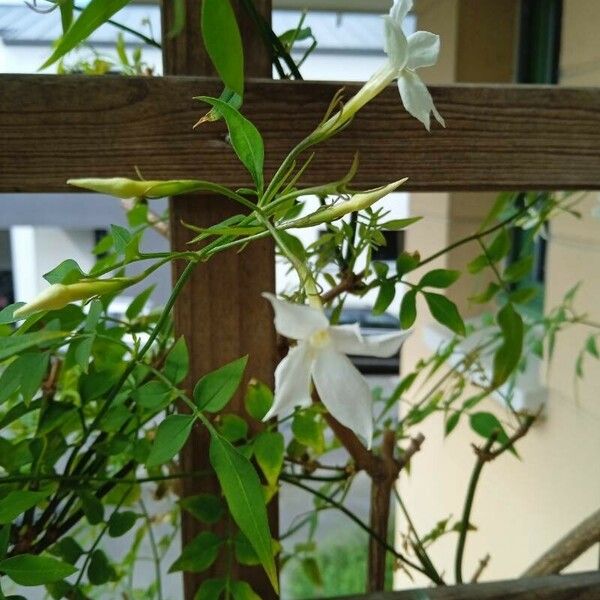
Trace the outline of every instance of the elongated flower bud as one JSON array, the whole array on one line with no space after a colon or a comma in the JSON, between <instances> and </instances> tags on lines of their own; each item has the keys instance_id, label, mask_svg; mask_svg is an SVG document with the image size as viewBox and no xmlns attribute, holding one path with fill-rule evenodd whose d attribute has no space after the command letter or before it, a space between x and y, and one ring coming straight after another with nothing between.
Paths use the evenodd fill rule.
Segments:
<instances>
[{"instance_id":1,"label":"elongated flower bud","mask_svg":"<svg viewBox=\"0 0 600 600\"><path fill-rule=\"evenodd\" d=\"M203 190L214 191L215 185L201 180L151 180L136 180L125 178L84 178L82 179L70 179L67 183L74 186L114 196L122 199L137 198L160 198Z\"/></svg>"},{"instance_id":2,"label":"elongated flower bud","mask_svg":"<svg viewBox=\"0 0 600 600\"><path fill-rule=\"evenodd\" d=\"M37 297L14 312L14 316L18 318L24 318L40 311L55 310L60 309L72 302L117 292L135 283L136 279L126 278L103 279L91 279L83 280L69 285L61 284L53 284L41 293Z\"/></svg>"},{"instance_id":3,"label":"elongated flower bud","mask_svg":"<svg viewBox=\"0 0 600 600\"><path fill-rule=\"evenodd\" d=\"M291 222L287 223L282 227L286 229L308 227L328 222L332 222L350 213L366 209L382 198L394 191L408 179L404 178L386 186L354 194L349 200L340 202L318 210L311 214Z\"/></svg>"}]
</instances>

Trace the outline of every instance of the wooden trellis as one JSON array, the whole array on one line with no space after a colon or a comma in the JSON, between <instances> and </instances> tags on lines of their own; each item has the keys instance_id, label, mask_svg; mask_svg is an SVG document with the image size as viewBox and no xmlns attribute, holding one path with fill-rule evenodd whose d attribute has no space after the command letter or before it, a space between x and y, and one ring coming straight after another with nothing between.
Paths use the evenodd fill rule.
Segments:
<instances>
[{"instance_id":1,"label":"wooden trellis","mask_svg":"<svg viewBox=\"0 0 600 600\"><path fill-rule=\"evenodd\" d=\"M165 78L0 75L0 192L68 192L67 178L133 176L135 166L148 178L202 178L233 186L249 184L247 175L236 162L219 123L190 129L203 108L191 98L199 94L218 96L222 86L212 75L198 32L201 0L187 0L187 29L177 38L164 37ZM352 127L335 139L335 154L312 164L303 183L322 182L345 174L357 149L362 161L354 184L358 187L377 186L407 175L409 180L403 189L422 191L543 189L547 190L600 189L600 90L502 86L446 86L431 89L437 106L446 119L447 129L428 133L401 109L396 88L390 88L362 112ZM220 255L197 270L176 305L177 330L186 337L191 355L190 383L209 371L247 352L251 357L248 374L270 383L277 353L271 311L258 294L274 288L274 257L272 243L263 240L239 254ZM313 129L340 83L270 82L271 61L253 27L240 12L246 55L248 81L244 111L265 136L267 175L271 173L292 145ZM204 195L177 199L171 206L172 239L175 248L183 248L190 234L181 221L206 226L229 216L238 210L224 199ZM200 471L208 465L208 439L201 429L193 437L183 456L183 468ZM274 597L261 569L244 569L241 576L250 581L263 599ZM186 576L186 597L192 599L200 578L192 574ZM184 519L184 542L196 536L196 522ZM170 30L172 3L166 2L163 11L163 31ZM186 480L186 494L206 490L206 479L201 484ZM254 0L264 17L270 16L270 0ZM277 524L277 503L272 503L271 517L274 532ZM243 412L240 398L228 410ZM352 83L345 89L349 96L358 88ZM205 576L209 577L222 566L217 563Z\"/></svg>"}]
</instances>

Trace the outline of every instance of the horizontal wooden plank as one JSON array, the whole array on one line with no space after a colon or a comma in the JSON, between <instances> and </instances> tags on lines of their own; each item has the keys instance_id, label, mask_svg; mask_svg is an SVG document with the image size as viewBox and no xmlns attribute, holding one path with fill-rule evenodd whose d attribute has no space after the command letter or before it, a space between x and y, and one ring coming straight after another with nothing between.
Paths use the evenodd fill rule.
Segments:
<instances>
[{"instance_id":1,"label":"horizontal wooden plank","mask_svg":"<svg viewBox=\"0 0 600 600\"><path fill-rule=\"evenodd\" d=\"M367 595L347 596L336 600L533 600L598 600L600 596L600 571L568 575L558 575L536 578L531 578L494 582L412 590L397 592L378 593Z\"/></svg>"},{"instance_id":2,"label":"horizontal wooden plank","mask_svg":"<svg viewBox=\"0 0 600 600\"><path fill-rule=\"evenodd\" d=\"M406 190L439 190L600 189L600 89L575 89L536 87L460 86L432 88L437 106L446 119L447 129L436 126L430 135L402 109L396 88L391 87L372 103L336 141L323 146L303 180L307 183L321 183L341 176L350 165L354 151L360 151L361 165L354 184L363 187L376 186L407 176ZM223 123L213 123L192 131L192 125L203 110L193 95L218 95L221 84L210 78L176 77L153 78L1 75L0 80L0 192L35 191L65 191L68 177L133 176L136 165L146 178L207 178L231 185L245 184L249 180L234 158L225 138ZM285 153L314 126L340 84L312 82L277 82L258 80L248 82L245 110L266 137L266 169L271 174ZM346 85L346 94L355 92L356 84Z\"/></svg>"}]
</instances>

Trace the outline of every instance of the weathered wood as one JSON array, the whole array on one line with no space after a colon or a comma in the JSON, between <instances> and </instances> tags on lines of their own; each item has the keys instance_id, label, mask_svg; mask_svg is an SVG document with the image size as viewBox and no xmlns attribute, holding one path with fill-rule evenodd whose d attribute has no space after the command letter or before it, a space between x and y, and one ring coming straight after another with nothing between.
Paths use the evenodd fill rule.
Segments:
<instances>
[{"instance_id":1,"label":"weathered wood","mask_svg":"<svg viewBox=\"0 0 600 600\"><path fill-rule=\"evenodd\" d=\"M356 150L360 150L361 166L355 181L357 186L376 186L408 175L406 190L600 189L600 90L543 87L455 86L432 88L433 96L448 125L445 130L436 126L430 135L401 108L396 88L391 87L361 113L349 129L335 140L335 153L321 152L304 178L307 183L322 182L345 173ZM0 75L0 191L65 191L67 177L133 175L137 165L145 176L155 178L184 177L210 178L229 185L248 184L248 176L239 166L225 140L223 123L206 125L194 131L191 127L204 108L191 98L200 94L218 95L222 89L216 80L184 77L149 78L25 76ZM267 171L271 173L291 146L312 129L340 83L248 81L245 111L265 135ZM354 92L358 86L349 83L346 94Z\"/></svg>"},{"instance_id":2,"label":"weathered wood","mask_svg":"<svg viewBox=\"0 0 600 600\"><path fill-rule=\"evenodd\" d=\"M598 600L600 596L600 572L596 571L572 575L558 575L539 578L531 578L476 584L443 587L363 595L340 597L336 600L533 600Z\"/></svg>"},{"instance_id":3,"label":"weathered wood","mask_svg":"<svg viewBox=\"0 0 600 600\"><path fill-rule=\"evenodd\" d=\"M190 351L191 365L188 383L189 388L203 375L240 356L250 355L245 384L250 376L272 384L276 353L275 335L269 304L260 297L261 292L274 290L274 249L269 239L251 246L240 254L234 252L222 255L198 267L175 305L176 330L185 336ZM165 72L169 74L210 75L213 71L199 35L201 0L186 0L187 23L182 34L174 38L165 35L164 62ZM237 213L237 207L205 194L174 199L170 205L173 249L184 250L191 233L182 223L193 223L204 228ZM191 103L189 94L182 105L192 109L195 114L187 124L171 122L163 132L152 134L158 151L169 153L172 164L182 168L186 160L181 154L187 143L179 135L184 129L188 139L192 122L204 107ZM247 76L269 76L272 63L252 24L240 10L238 19L244 40ZM204 427L198 427L181 454L182 466L186 472L209 469L209 435ZM261 598L268 600L277 598L262 568L233 565L233 577L249 582ZM203 580L226 574L230 563L225 551L211 567L201 574L186 573L184 577L185 597L192 600ZM220 494L220 488L216 478L199 482L187 480L183 483L185 496L209 492ZM184 513L182 532L184 546L207 527ZM275 498L268 506L272 533L278 535L278 504ZM170 31L174 2L165 2L163 6L163 32ZM245 417L241 392L227 407L227 411ZM195 163L202 164L216 146L214 136L210 145L197 150ZM235 529L231 523L221 522L212 528L219 534L225 536ZM220 175L216 162L206 166L205 177L217 180ZM270 0L255 0L255 6L270 19ZM219 94L219 86L211 83L211 95ZM254 420L249 427L255 431L261 426ZM222 148L224 144L219 133L216 148ZM176 278L181 271L180 267L173 270ZM159 92L162 98L166 91L167 85ZM201 92L203 86L196 86L196 93Z\"/></svg>"}]
</instances>

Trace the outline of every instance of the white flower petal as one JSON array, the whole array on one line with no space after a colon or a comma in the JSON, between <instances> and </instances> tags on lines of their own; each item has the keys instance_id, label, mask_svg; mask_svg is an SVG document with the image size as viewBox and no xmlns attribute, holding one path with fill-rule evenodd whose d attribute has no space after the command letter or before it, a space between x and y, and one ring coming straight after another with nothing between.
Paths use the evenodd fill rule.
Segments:
<instances>
[{"instance_id":1,"label":"white flower petal","mask_svg":"<svg viewBox=\"0 0 600 600\"><path fill-rule=\"evenodd\" d=\"M440 38L438 35L424 31L417 31L409 36L407 41L408 45L408 58L407 67L412 70L419 68L433 66L437 62L440 50Z\"/></svg>"},{"instance_id":2,"label":"white flower petal","mask_svg":"<svg viewBox=\"0 0 600 600\"><path fill-rule=\"evenodd\" d=\"M397 353L404 340L410 335L410 331L401 331L382 335L364 336L361 334L357 323L352 325L334 326L330 328L330 334L335 347L338 351L355 356L390 357Z\"/></svg>"},{"instance_id":3,"label":"white flower petal","mask_svg":"<svg viewBox=\"0 0 600 600\"><path fill-rule=\"evenodd\" d=\"M433 113L437 121L443 126L445 126L444 120L434 106L432 98L427 88L418 76L413 72L405 69L398 79L398 86L404 107L409 113L423 123L428 131L430 130L430 113Z\"/></svg>"},{"instance_id":4,"label":"white flower petal","mask_svg":"<svg viewBox=\"0 0 600 600\"><path fill-rule=\"evenodd\" d=\"M395 22L401 25L403 21L408 13L412 8L413 4L413 0L395 0L393 6L391 7L389 15Z\"/></svg>"},{"instance_id":5,"label":"white flower petal","mask_svg":"<svg viewBox=\"0 0 600 600\"><path fill-rule=\"evenodd\" d=\"M371 445L373 432L372 399L370 391L366 381L345 355L336 351L330 346L319 351L313 365L312 373L315 386L321 400L332 416L364 439L369 448Z\"/></svg>"},{"instance_id":6,"label":"white flower petal","mask_svg":"<svg viewBox=\"0 0 600 600\"><path fill-rule=\"evenodd\" d=\"M275 384L274 403L263 419L267 420L276 415L285 416L293 411L296 406L308 407L311 403L310 382L311 378L312 352L308 343L299 342L295 347L290 349L287 355L278 365L275 371Z\"/></svg>"},{"instance_id":7,"label":"white flower petal","mask_svg":"<svg viewBox=\"0 0 600 600\"><path fill-rule=\"evenodd\" d=\"M389 58L391 66L395 69L400 70L404 68L408 59L408 44L407 39L400 25L396 24L391 18L386 16L384 19L385 45L384 44L385 51Z\"/></svg>"},{"instance_id":8,"label":"white flower petal","mask_svg":"<svg viewBox=\"0 0 600 600\"><path fill-rule=\"evenodd\" d=\"M272 294L268 293L261 294L272 303L275 315L274 320L276 331L286 337L297 340L305 339L320 329L324 329L329 327L329 321L323 312L315 308L305 305L296 304L281 300Z\"/></svg>"}]
</instances>

